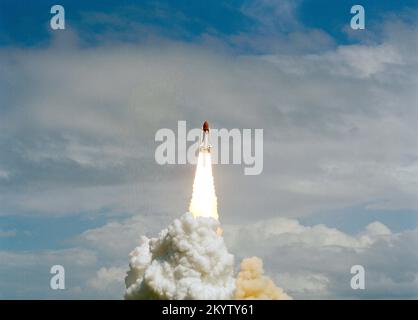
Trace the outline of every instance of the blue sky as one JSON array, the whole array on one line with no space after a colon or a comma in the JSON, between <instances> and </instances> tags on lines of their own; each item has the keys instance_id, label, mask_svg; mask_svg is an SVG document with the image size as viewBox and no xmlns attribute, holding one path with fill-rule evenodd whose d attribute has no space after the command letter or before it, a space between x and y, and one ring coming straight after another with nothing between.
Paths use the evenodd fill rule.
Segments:
<instances>
[{"instance_id":1,"label":"blue sky","mask_svg":"<svg viewBox=\"0 0 418 320\"><path fill-rule=\"evenodd\" d=\"M204 33L213 33L219 36L224 35L231 35L257 29L263 23L252 16L248 16L243 9L252 5L251 1L229 1L225 2L201 1L192 2L188 1L63 1L59 3L65 7L67 23L73 28L78 30L80 37L88 39L91 34L100 33L116 26L94 20L89 22L87 16L98 12L115 16L126 24L119 23L116 28L129 34L130 23L137 22L160 27L166 35L190 41ZM38 46L44 44L51 36L49 29L49 9L55 2L41 0L36 2L20 1L4 1L0 4L1 14L1 45ZM299 24L305 28L320 29L332 36L339 43L344 43L352 41L343 30L350 18L349 12L353 2L349 0L343 0L336 2L325 0L306 0L304 1L295 1L297 8L294 13ZM362 3L367 13L367 21L371 24L381 23L385 16L395 13L400 13L416 9L417 1L413 0L394 1L390 0L370 0ZM291 32L294 27L294 22L288 21L284 17L274 22L272 26L276 32ZM272 6L268 5L260 11L264 11L267 15ZM178 30L177 34L171 30Z\"/></svg>"},{"instance_id":2,"label":"blue sky","mask_svg":"<svg viewBox=\"0 0 418 320\"><path fill-rule=\"evenodd\" d=\"M233 1L226 3L214 3L210 1L195 2L191 3L187 1L163 1L157 2L151 1L64 1L59 3L67 9L67 22L79 30L82 37L84 32L88 34L99 33L110 28L104 23L97 23L92 25L86 21L85 16L99 12L114 15L128 23L116 26L123 31L129 31L129 22L139 22L152 25L156 25L171 33L170 29L175 28L183 29L184 33L175 35L186 38L196 36L209 29L213 29L222 34L230 34L251 27L254 23L239 11L243 1ZM48 1L39 1L35 3L28 3L24 1L2 2L2 31L8 35L2 44L17 44L35 46L49 38L50 34L47 28L50 16L49 12L52 2ZM19 17L19 24L15 22L16 17ZM32 27L39 24L39 28Z\"/></svg>"},{"instance_id":3,"label":"blue sky","mask_svg":"<svg viewBox=\"0 0 418 320\"><path fill-rule=\"evenodd\" d=\"M265 133L264 173L255 177L243 177L241 167L215 166L215 182L220 192L221 219L232 231L252 223L271 221L279 226L299 223L304 226L300 239L315 237L318 232L341 248L341 254L331 257L321 241L311 249L326 258L341 261L361 259L377 268L373 277L391 285L376 284L365 297L381 297L381 290L393 290L393 296L418 297L414 281L396 281L396 272L401 269L418 283L417 257L409 252L404 242L416 241L418 221L417 182L416 105L417 1L362 1L366 12L366 31L349 30L351 1L302 0L292 1L61 1L66 13L66 31L52 31L49 27L51 1L1 1L0 11L0 254L12 262L0 268L0 282L5 281L1 298L50 297L120 297L120 284L117 280L127 263L127 256L140 234L156 232L185 210L189 200L193 166L159 167L154 160L154 132L162 127L176 128L177 120L188 120L192 125L209 116L220 127L263 128ZM317 287L322 297L354 297L337 282L342 276L322 265L304 269L296 252L306 253L306 246L299 243L294 246L294 264L273 259L269 254L289 248L279 234L262 249L248 245L249 250L264 255L267 269L297 297L313 298ZM48 262L61 260L77 273L77 282L64 294L46 291L43 283ZM384 241L392 241L410 268L404 271L397 263L384 268L378 261L389 250ZM18 281L18 272L33 274L34 279L25 292ZM231 236L228 241L238 257L251 254ZM99 268L105 268L110 277L82 285L97 277ZM356 256L351 243L367 244L367 250ZM304 278L308 287L297 287Z\"/></svg>"}]
</instances>

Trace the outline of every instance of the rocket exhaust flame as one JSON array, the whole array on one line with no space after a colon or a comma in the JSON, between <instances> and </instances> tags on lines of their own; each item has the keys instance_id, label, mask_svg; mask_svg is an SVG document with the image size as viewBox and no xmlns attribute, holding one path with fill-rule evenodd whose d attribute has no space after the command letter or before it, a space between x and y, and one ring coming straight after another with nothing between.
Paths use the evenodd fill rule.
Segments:
<instances>
[{"instance_id":1,"label":"rocket exhaust flame","mask_svg":"<svg viewBox=\"0 0 418 320\"><path fill-rule=\"evenodd\" d=\"M189 210L193 215L195 217L210 217L218 220L217 203L217 199L215 191L214 181L212 171L212 166L209 139L209 126L206 120L202 129L203 132L202 143L199 149L198 161L195 176L193 187L193 192Z\"/></svg>"}]
</instances>

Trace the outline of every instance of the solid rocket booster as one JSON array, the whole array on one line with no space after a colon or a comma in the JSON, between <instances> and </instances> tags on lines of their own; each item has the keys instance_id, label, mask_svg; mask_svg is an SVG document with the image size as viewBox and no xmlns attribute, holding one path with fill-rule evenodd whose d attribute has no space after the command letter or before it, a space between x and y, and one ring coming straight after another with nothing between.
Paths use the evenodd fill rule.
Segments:
<instances>
[{"instance_id":1,"label":"solid rocket booster","mask_svg":"<svg viewBox=\"0 0 418 320\"><path fill-rule=\"evenodd\" d=\"M199 150L202 152L210 152L212 147L209 142L209 125L207 121L206 120L203 124L202 131L203 132L201 144Z\"/></svg>"}]
</instances>

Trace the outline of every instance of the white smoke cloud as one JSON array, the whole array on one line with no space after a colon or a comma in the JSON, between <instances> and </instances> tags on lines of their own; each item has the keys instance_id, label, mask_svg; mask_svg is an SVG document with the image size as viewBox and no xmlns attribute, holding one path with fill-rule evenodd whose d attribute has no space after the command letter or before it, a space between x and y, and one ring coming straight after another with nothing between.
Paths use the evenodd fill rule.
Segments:
<instances>
[{"instance_id":1,"label":"white smoke cloud","mask_svg":"<svg viewBox=\"0 0 418 320\"><path fill-rule=\"evenodd\" d=\"M235 291L234 264L234 256L228 252L222 237L216 233L220 223L213 218L195 217L190 213L186 213L174 221L167 229L163 229L157 238L142 237L140 246L136 247L131 253L130 267L125 282L127 289L125 293L125 299L231 299Z\"/></svg>"}]
</instances>

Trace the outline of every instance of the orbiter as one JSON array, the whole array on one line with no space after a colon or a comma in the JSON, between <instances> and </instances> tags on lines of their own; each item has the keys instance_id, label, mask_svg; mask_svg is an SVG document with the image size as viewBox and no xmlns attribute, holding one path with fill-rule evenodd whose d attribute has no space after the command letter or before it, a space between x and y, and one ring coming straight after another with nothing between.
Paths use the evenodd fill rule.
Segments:
<instances>
[{"instance_id":1,"label":"orbiter","mask_svg":"<svg viewBox=\"0 0 418 320\"><path fill-rule=\"evenodd\" d=\"M207 121L206 120L203 124L202 130L203 132L201 144L199 150L202 152L210 152L212 147L209 142L209 125Z\"/></svg>"}]
</instances>

